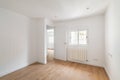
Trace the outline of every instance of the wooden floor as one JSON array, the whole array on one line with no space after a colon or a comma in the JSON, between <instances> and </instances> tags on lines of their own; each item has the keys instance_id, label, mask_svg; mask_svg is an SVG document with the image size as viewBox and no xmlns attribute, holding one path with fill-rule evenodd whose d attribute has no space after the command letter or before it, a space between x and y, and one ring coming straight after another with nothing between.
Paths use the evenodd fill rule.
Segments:
<instances>
[{"instance_id":1,"label":"wooden floor","mask_svg":"<svg viewBox=\"0 0 120 80\"><path fill-rule=\"evenodd\" d=\"M0 80L109 80L103 68L91 66L77 63L69 62L62 61L58 60L54 60L45 65L37 63L31 65L25 68L19 70L15 72L9 74L5 76L0 78Z\"/></svg>"},{"instance_id":2,"label":"wooden floor","mask_svg":"<svg viewBox=\"0 0 120 80\"><path fill-rule=\"evenodd\" d=\"M54 50L52 49L48 49L47 52L47 62L49 62L53 61L54 57Z\"/></svg>"}]
</instances>

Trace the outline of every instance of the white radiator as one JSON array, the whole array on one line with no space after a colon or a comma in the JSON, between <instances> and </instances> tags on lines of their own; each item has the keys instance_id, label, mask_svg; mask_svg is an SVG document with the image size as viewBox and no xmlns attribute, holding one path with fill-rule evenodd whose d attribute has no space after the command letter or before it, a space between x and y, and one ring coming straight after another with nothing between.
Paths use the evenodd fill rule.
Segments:
<instances>
[{"instance_id":1,"label":"white radiator","mask_svg":"<svg viewBox=\"0 0 120 80\"><path fill-rule=\"evenodd\" d=\"M76 48L70 47L72 48L68 48L68 60L73 61L77 62L75 61L79 62L77 61L81 62L85 62L87 59L87 47L82 47Z\"/></svg>"}]
</instances>

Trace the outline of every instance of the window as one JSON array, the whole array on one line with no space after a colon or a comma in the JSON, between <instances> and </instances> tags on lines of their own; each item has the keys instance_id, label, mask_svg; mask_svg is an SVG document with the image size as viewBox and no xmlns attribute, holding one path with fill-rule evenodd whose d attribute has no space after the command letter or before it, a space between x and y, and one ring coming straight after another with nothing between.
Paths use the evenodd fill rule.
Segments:
<instances>
[{"instance_id":1,"label":"window","mask_svg":"<svg viewBox=\"0 0 120 80\"><path fill-rule=\"evenodd\" d=\"M87 44L87 30L83 30L81 31L74 31L70 32L70 37L69 41L70 39L69 44L72 45L76 45L80 44L78 45L83 44L83 45Z\"/></svg>"},{"instance_id":2,"label":"window","mask_svg":"<svg viewBox=\"0 0 120 80\"><path fill-rule=\"evenodd\" d=\"M79 35L78 33L79 37L78 35L79 39L79 44L87 44L87 30L83 30L85 31L79 31Z\"/></svg>"},{"instance_id":3,"label":"window","mask_svg":"<svg viewBox=\"0 0 120 80\"><path fill-rule=\"evenodd\" d=\"M73 45L77 45L78 43L78 34L77 36L78 32L74 31L72 32L70 32L70 44Z\"/></svg>"},{"instance_id":4,"label":"window","mask_svg":"<svg viewBox=\"0 0 120 80\"><path fill-rule=\"evenodd\" d=\"M53 44L54 42L54 30L52 29L48 30L47 29L48 37L48 42L49 44Z\"/></svg>"}]
</instances>

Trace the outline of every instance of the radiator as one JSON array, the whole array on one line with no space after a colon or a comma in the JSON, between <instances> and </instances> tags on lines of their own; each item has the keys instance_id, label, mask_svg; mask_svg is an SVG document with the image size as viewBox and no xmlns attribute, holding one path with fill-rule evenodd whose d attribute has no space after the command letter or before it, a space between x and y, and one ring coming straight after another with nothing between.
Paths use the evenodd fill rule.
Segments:
<instances>
[{"instance_id":1,"label":"radiator","mask_svg":"<svg viewBox=\"0 0 120 80\"><path fill-rule=\"evenodd\" d=\"M75 48L71 47L73 48L68 48L68 60L72 61L76 61L85 62L87 59L87 47L83 47Z\"/></svg>"}]
</instances>

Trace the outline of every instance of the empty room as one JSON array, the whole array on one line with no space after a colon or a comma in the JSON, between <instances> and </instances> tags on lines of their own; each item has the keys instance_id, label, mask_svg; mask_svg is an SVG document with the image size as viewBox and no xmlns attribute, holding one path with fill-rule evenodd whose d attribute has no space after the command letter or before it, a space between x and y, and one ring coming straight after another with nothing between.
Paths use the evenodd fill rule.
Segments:
<instances>
[{"instance_id":1,"label":"empty room","mask_svg":"<svg viewBox=\"0 0 120 80\"><path fill-rule=\"evenodd\" d=\"M120 80L120 0L0 0L0 80Z\"/></svg>"}]
</instances>

